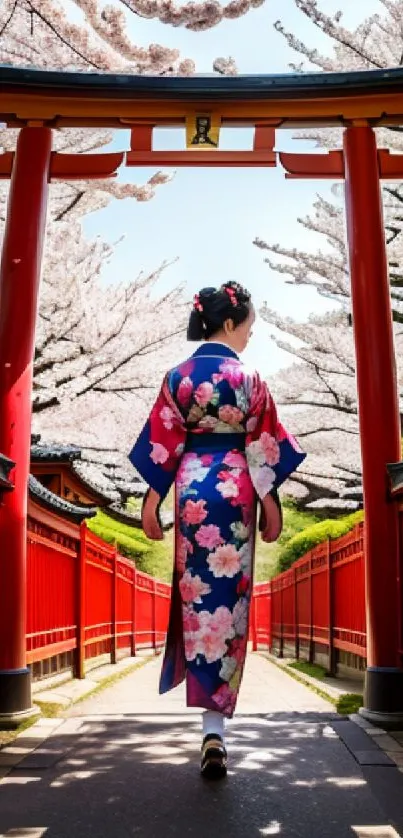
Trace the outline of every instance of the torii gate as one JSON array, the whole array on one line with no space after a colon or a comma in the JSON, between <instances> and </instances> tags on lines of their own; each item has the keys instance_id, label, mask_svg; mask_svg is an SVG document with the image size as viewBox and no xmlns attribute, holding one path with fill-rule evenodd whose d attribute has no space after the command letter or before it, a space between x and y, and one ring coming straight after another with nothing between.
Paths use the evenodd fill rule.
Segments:
<instances>
[{"instance_id":1,"label":"torii gate","mask_svg":"<svg viewBox=\"0 0 403 838\"><path fill-rule=\"evenodd\" d=\"M12 128L21 128L15 153L0 154L0 178L12 178L0 273L0 452L16 464L10 475L14 488L6 493L0 511L0 720L16 721L31 713L30 677L25 654L26 503L30 445L31 397L35 323L49 182L56 179L68 180L113 177L121 166L283 166L287 177L345 179L347 220L357 372L364 492L368 664L363 712L369 719L392 722L403 721L402 602L397 506L389 498L386 465L400 461L400 429L387 264L379 179L403 180L403 156L377 149L374 127L403 124L403 69L349 73L263 76L170 78L48 72L5 67L0 68L0 121ZM199 115L210 125L254 126L254 146L252 151L225 151L189 147L183 151L153 151L152 143L153 127L190 125ZM131 129L131 148L125 153L85 154L59 154L52 151L52 130L65 127L105 127ZM337 126L345 128L343 149L323 154L275 153L275 129L314 126Z\"/></svg>"}]
</instances>

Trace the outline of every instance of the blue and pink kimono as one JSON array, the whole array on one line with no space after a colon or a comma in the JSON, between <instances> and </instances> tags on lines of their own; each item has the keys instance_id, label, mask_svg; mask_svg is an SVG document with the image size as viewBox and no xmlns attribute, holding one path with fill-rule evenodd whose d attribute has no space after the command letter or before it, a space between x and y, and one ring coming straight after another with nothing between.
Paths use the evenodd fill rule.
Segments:
<instances>
[{"instance_id":1,"label":"blue and pink kimono","mask_svg":"<svg viewBox=\"0 0 403 838\"><path fill-rule=\"evenodd\" d=\"M253 574L257 499L277 489L305 458L294 438L288 434L278 420L275 405L265 383L256 372L248 370L231 349L223 344L206 341L189 359L168 373L149 417L130 455L130 460L145 482L164 498L175 482L175 558L169 627L160 683L160 693L165 693L186 679L188 705L218 711L229 718L234 712L245 663Z\"/></svg>"}]
</instances>

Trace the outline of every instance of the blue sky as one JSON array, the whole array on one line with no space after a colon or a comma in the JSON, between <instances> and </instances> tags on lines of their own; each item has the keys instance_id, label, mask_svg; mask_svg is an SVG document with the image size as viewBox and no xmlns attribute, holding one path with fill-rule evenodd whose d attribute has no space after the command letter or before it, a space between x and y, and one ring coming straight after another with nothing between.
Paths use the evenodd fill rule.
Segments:
<instances>
[{"instance_id":1,"label":"blue sky","mask_svg":"<svg viewBox=\"0 0 403 838\"><path fill-rule=\"evenodd\" d=\"M311 311L322 312L330 305L310 289L292 288L264 263L264 255L252 244L255 236L291 247L325 247L324 240L306 232L298 223L297 218L309 213L316 193L328 195L332 184L321 182L286 181L280 169L179 169L171 183L159 188L156 197L145 205L131 200L122 202L114 201L105 209L89 216L85 221L85 228L89 235L99 235L112 242L124 236L104 274L104 279L111 282L134 278L141 270L151 271L163 261L178 259L164 274L160 285L161 291L180 282L186 283L189 299L201 286L218 284L229 279L241 282L250 289L258 306L264 301L281 314L304 320ZM195 33L136 18L130 23L130 33L137 44L144 45L154 42L179 49L182 56L194 58L199 73L210 72L215 57L233 55L240 73L280 73L289 71L289 63L298 59L272 25L279 19L302 40L324 52L332 51L332 43L296 9L293 0L267 0L263 6L237 21L225 22L205 33ZM290 357L281 351L269 340L270 327L258 322L250 347L245 354L250 362L258 364L263 374L269 376L290 361ZM322 0L319 4L324 12L333 12L343 8L345 26L353 27L374 12L383 10L377 0ZM251 134L247 130L222 130L220 144L222 148L250 148ZM180 131L157 131L155 146L161 148L178 148L184 143ZM121 177L137 183L143 183L155 170L143 169L123 170ZM280 132L277 145L284 150L294 145L290 132ZM112 144L117 148L127 148L127 134L120 131Z\"/></svg>"}]
</instances>

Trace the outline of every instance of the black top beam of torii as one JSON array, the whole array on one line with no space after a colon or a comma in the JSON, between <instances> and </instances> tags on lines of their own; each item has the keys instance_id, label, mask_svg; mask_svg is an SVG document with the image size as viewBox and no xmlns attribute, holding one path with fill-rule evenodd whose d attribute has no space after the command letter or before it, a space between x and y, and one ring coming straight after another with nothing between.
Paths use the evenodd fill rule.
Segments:
<instances>
[{"instance_id":1,"label":"black top beam of torii","mask_svg":"<svg viewBox=\"0 0 403 838\"><path fill-rule=\"evenodd\" d=\"M130 151L117 154L53 155L50 173L51 179L103 178L113 176L122 164L129 166L275 166L281 164L290 177L343 179L345 175L343 153L338 150L324 154L275 153L275 133L277 129L314 126L322 127L363 125L396 127L403 124L403 68L351 72L224 76L212 75L185 77L138 76L101 73L47 71L33 68L2 66L0 70L0 121L9 127L40 126L52 128L75 127L130 129L131 133ZM220 151L216 142L195 147L194 138L186 150L153 150L153 132L156 127L185 125L188 133L195 119L200 120L203 113L215 121L217 126L250 126L255 129L253 151ZM398 180L403 176L403 156L379 150L379 171L382 178ZM0 157L0 178L9 179L12 167L12 152L7 152Z\"/></svg>"},{"instance_id":2,"label":"black top beam of torii","mask_svg":"<svg viewBox=\"0 0 403 838\"><path fill-rule=\"evenodd\" d=\"M403 93L403 67L385 69L339 72L319 72L291 74L273 74L228 76L208 74L188 77L170 76L139 76L127 74L52 71L3 65L0 68L0 91L22 89L26 92L39 93L45 89L55 91L62 95L66 92L104 94L112 95L118 99L133 98L157 98L164 96L184 101L213 100L218 98L235 99L285 99L300 96L312 98L327 98L363 95L370 93L382 94Z\"/></svg>"}]
</instances>

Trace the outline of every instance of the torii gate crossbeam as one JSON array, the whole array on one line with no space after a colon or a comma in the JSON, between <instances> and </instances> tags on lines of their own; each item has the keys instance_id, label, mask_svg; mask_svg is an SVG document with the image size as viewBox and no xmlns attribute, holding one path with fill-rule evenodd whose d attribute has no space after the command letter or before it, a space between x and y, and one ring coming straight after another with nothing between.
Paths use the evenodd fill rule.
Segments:
<instances>
[{"instance_id":1,"label":"torii gate crossbeam","mask_svg":"<svg viewBox=\"0 0 403 838\"><path fill-rule=\"evenodd\" d=\"M30 685L25 653L26 490L28 476L34 331L48 188L50 179L80 179L113 176L121 165L185 165L274 166L281 163L291 177L340 178L346 180L346 202L360 422L366 528L365 547L368 661L364 712L369 718L395 724L403 721L402 608L397 508L388 495L386 464L400 461L400 431L391 312L380 184L380 178L403 179L403 157L377 150L374 127L403 124L403 69L354 73L222 78L156 78L49 72L0 67L0 120L10 128L21 128L16 152L0 155L0 178L12 178L0 273L0 452L16 463L11 476L15 488L5 494L0 513L0 720L18 720L31 711ZM184 125L195 114L207 114L219 119L222 125L255 127L254 149L242 152L200 151L155 152L151 144L155 126ZM66 155L51 153L51 130L70 126L131 128L131 147L126 154ZM309 126L339 126L344 128L344 149L323 155L275 153L275 129Z\"/></svg>"}]
</instances>

